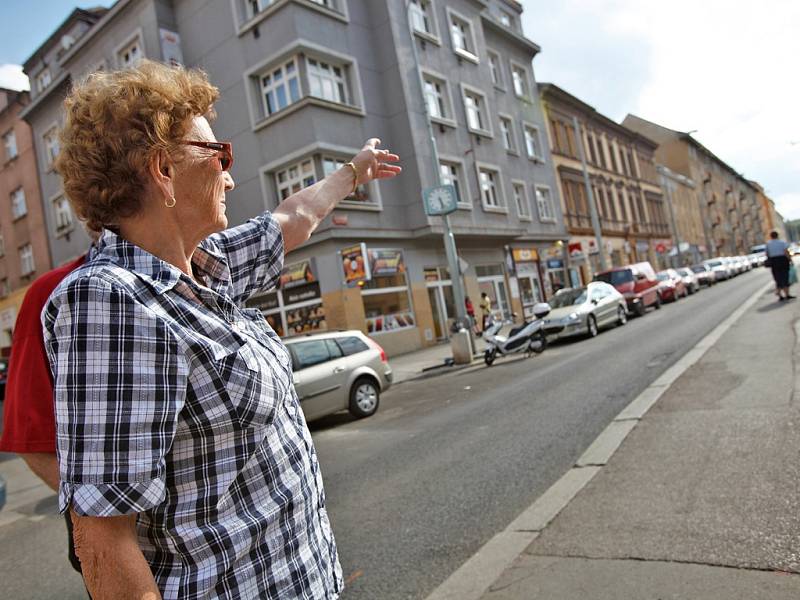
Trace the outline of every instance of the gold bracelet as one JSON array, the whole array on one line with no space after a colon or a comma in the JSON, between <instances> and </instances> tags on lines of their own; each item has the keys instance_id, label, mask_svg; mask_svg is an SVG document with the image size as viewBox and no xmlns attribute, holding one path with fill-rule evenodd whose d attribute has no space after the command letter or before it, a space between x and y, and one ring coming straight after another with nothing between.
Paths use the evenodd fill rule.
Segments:
<instances>
[{"instance_id":1,"label":"gold bracelet","mask_svg":"<svg viewBox=\"0 0 800 600\"><path fill-rule=\"evenodd\" d=\"M357 168L352 161L344 164L344 166L349 167L353 172L354 180L353 189L351 194L355 194L357 190L358 184L358 172Z\"/></svg>"}]
</instances>

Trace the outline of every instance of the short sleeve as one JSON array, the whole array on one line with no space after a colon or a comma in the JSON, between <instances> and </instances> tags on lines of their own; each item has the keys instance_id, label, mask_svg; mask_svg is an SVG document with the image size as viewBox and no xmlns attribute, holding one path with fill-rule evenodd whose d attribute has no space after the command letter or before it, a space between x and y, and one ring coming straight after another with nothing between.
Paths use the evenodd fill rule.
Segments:
<instances>
[{"instance_id":1,"label":"short sleeve","mask_svg":"<svg viewBox=\"0 0 800 600\"><path fill-rule=\"evenodd\" d=\"M230 271L233 288L233 299L237 304L242 304L255 293L276 287L284 263L284 242L280 225L270 212L265 212L241 225L210 236L209 240L220 250L227 260Z\"/></svg>"},{"instance_id":2,"label":"short sleeve","mask_svg":"<svg viewBox=\"0 0 800 600\"><path fill-rule=\"evenodd\" d=\"M162 503L166 495L165 459L174 439L178 416L183 406L187 387L187 367L176 340L164 320L158 318L129 292L115 287L102 278L84 276L73 280L57 289L43 312L45 344L53 373L56 422L56 436L60 473L59 505L62 512L71 506L81 516L114 516L145 511Z\"/></svg>"}]
</instances>

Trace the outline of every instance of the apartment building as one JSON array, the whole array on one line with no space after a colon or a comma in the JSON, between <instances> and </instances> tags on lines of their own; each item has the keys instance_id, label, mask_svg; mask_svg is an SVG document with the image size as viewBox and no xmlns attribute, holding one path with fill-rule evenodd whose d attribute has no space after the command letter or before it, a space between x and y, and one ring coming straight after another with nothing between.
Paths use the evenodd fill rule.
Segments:
<instances>
[{"instance_id":1,"label":"apartment building","mask_svg":"<svg viewBox=\"0 0 800 600\"><path fill-rule=\"evenodd\" d=\"M347 161L369 137L377 136L402 157L403 175L398 179L364 186L342 202L306 245L288 255L281 290L252 299L281 336L332 328L357 328L370 333L393 355L445 339L456 310L442 240L443 218L425 215L421 190L445 182L457 187L459 209L449 217L459 250L467 294L476 302L482 290L490 294L498 311L523 313L564 281L563 249L566 237L532 63L540 48L522 34L521 4L513 0L248 0L119 0L104 14L77 10L25 65L34 81L47 63L53 81L35 96L26 117L47 149L48 131L59 124L59 105L69 82L94 68L122 68L144 57L202 67L221 91L214 128L218 138L232 140L237 158L232 172L237 187L229 194L228 217L234 225L264 210L273 209L288 195L318 180ZM73 223L66 238L52 215L49 229L55 262L62 262L83 251L88 240ZM41 169L48 199L61 188L45 162ZM61 34L76 29L75 42L59 57L53 56ZM370 278L356 277L349 266L371 262ZM428 123L432 125L435 147L431 142Z\"/></svg>"},{"instance_id":2,"label":"apartment building","mask_svg":"<svg viewBox=\"0 0 800 600\"><path fill-rule=\"evenodd\" d=\"M661 165L657 165L665 198L673 241L672 247L668 251L669 261L672 266L689 266L709 257L705 243L701 205L697 185L692 179L671 170Z\"/></svg>"},{"instance_id":3,"label":"apartment building","mask_svg":"<svg viewBox=\"0 0 800 600\"><path fill-rule=\"evenodd\" d=\"M761 241L763 229L757 186L748 180L687 133L673 130L633 115L628 115L623 122L625 126L657 142L656 159L658 163L697 182L699 187L699 198L703 217L705 244L712 255L738 255L748 253L751 246Z\"/></svg>"},{"instance_id":4,"label":"apartment building","mask_svg":"<svg viewBox=\"0 0 800 600\"><path fill-rule=\"evenodd\" d=\"M31 129L19 116L31 100L27 92L0 88L0 134L2 141L0 152L0 196L4 201L0 203L0 354L5 355L10 350L11 338L18 310L30 283L39 275L51 268L50 255L44 221L36 158Z\"/></svg>"},{"instance_id":5,"label":"apartment building","mask_svg":"<svg viewBox=\"0 0 800 600\"><path fill-rule=\"evenodd\" d=\"M657 267L666 266L672 243L662 189L654 161L656 143L601 114L588 104L551 83L541 83L540 88L567 231L570 236L569 249L573 284L587 283L601 267L601 252L608 267L648 260ZM603 244L598 246L592 224L590 200L587 193L578 143L582 144L593 200L598 214Z\"/></svg>"},{"instance_id":6,"label":"apartment building","mask_svg":"<svg viewBox=\"0 0 800 600\"><path fill-rule=\"evenodd\" d=\"M755 186L758 191L756 193L759 206L762 231L762 236L764 240L769 239L771 231L777 231L781 239L788 240L786 228L783 217L777 212L774 201L768 196L762 186L756 182L751 180L750 183Z\"/></svg>"}]
</instances>

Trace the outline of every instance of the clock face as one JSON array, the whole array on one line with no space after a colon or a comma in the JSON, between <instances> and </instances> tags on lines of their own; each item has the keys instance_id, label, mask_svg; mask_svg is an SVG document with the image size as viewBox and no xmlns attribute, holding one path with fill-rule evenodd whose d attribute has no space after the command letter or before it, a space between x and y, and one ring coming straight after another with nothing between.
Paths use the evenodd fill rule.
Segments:
<instances>
[{"instance_id":1,"label":"clock face","mask_svg":"<svg viewBox=\"0 0 800 600\"><path fill-rule=\"evenodd\" d=\"M439 189L435 190L429 195L428 200L430 208L433 212L442 212L448 210L453 205L451 194L446 190Z\"/></svg>"}]
</instances>

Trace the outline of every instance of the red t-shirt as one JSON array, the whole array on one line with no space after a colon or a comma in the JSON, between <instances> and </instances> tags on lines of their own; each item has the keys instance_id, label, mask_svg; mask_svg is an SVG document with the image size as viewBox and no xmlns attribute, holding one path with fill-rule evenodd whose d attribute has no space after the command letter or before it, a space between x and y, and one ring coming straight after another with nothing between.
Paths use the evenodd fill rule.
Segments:
<instances>
[{"instance_id":1,"label":"red t-shirt","mask_svg":"<svg viewBox=\"0 0 800 600\"><path fill-rule=\"evenodd\" d=\"M15 324L5 395L3 415L3 430L0 442L0 451L20 453L32 453L37 452L56 453L55 421L52 377L44 345L41 314L52 292L67 275L84 263L85 255L75 261L46 273L34 281L25 296Z\"/></svg>"}]
</instances>

